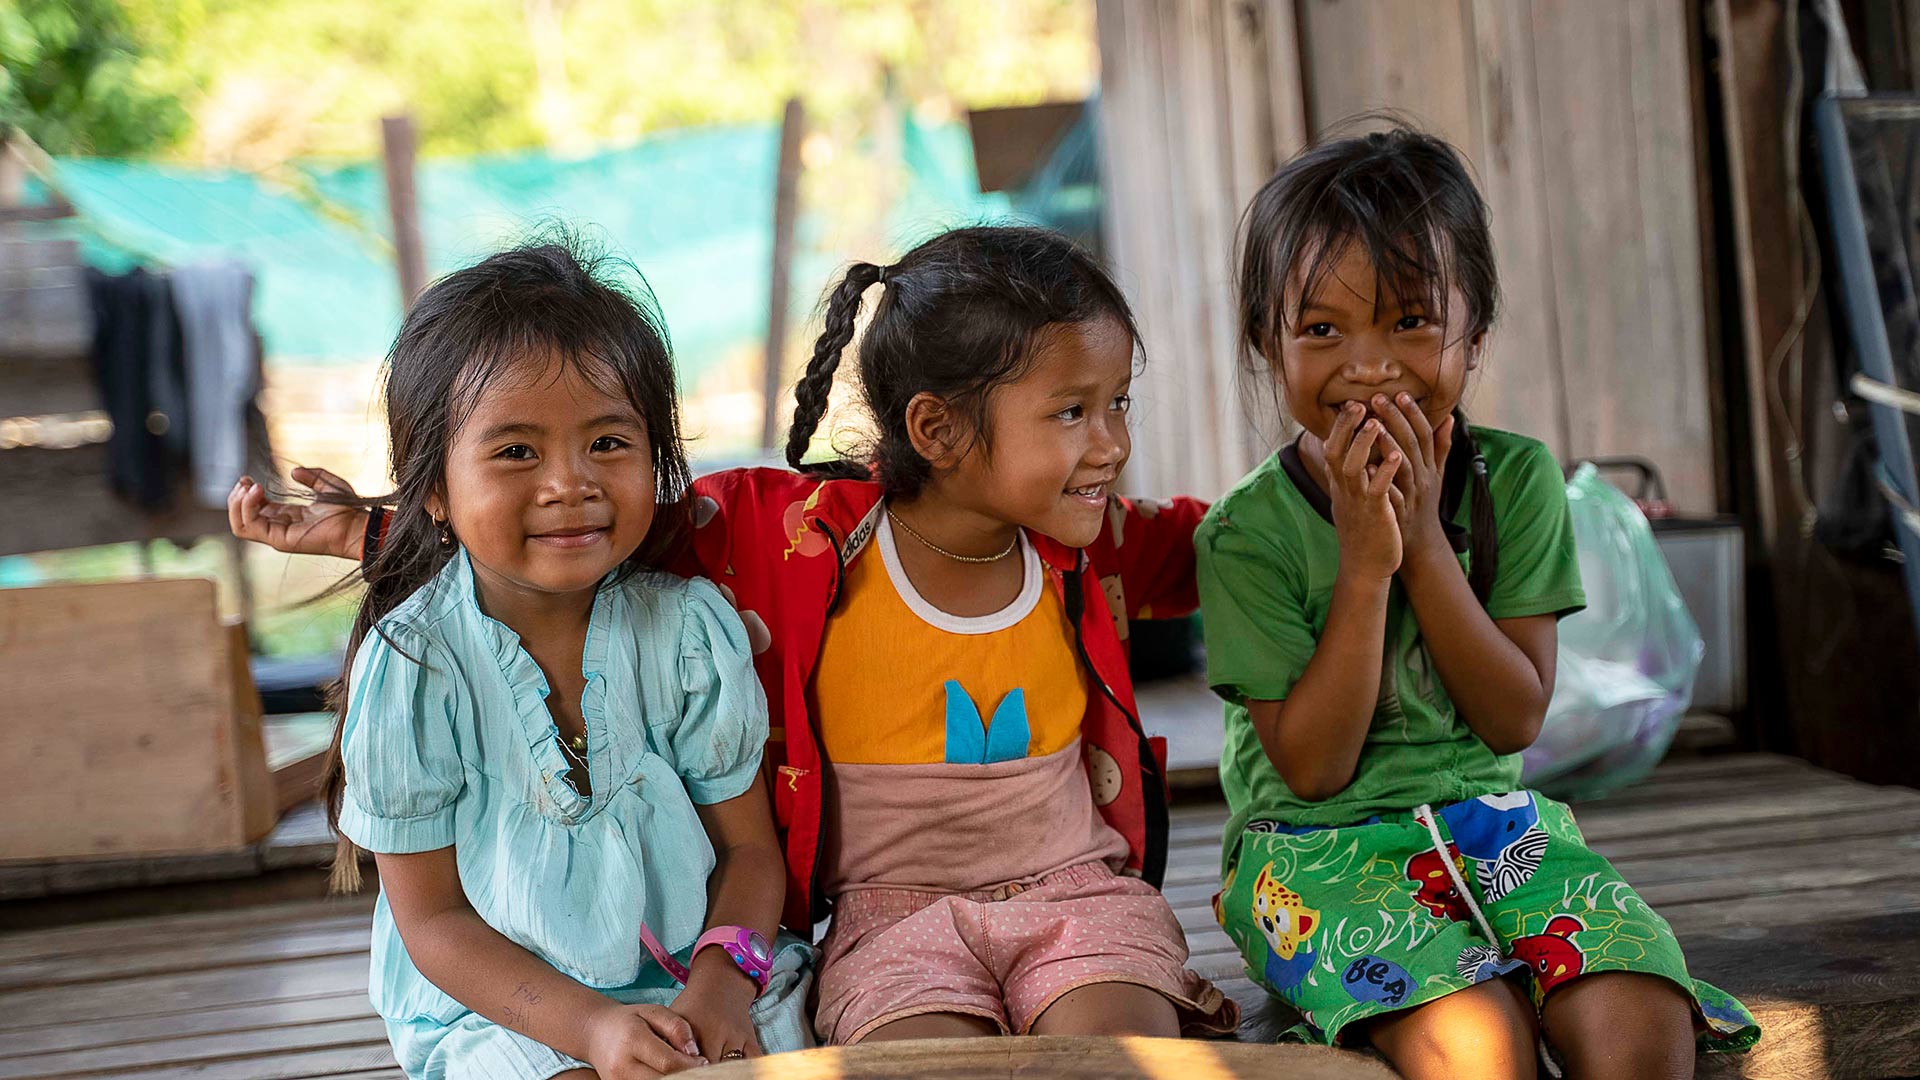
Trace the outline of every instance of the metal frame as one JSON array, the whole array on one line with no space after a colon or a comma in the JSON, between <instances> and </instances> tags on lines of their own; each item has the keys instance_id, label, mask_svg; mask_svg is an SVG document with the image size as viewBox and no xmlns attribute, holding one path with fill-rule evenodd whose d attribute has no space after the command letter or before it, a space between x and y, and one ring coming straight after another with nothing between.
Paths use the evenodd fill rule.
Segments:
<instances>
[{"instance_id":1,"label":"metal frame","mask_svg":"<svg viewBox=\"0 0 1920 1080\"><path fill-rule=\"evenodd\" d=\"M1913 122L1920 133L1920 94L1839 95L1824 94L1815 103L1814 117L1825 178L1846 319L1860 368L1851 389L1869 403L1873 432L1880 454L1876 479L1892 510L1894 534L1904 560L1904 576L1916 626L1920 629L1920 508L1920 479L1916 475L1915 449L1903 420L1908 413L1920 414L1920 395L1898 385L1867 233L1850 140L1845 123L1847 115L1875 115Z\"/></svg>"}]
</instances>

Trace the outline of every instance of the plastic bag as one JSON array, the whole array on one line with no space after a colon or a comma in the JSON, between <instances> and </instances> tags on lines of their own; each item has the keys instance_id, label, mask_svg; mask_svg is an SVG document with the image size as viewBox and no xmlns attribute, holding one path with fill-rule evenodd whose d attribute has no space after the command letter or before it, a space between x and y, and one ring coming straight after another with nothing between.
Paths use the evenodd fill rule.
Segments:
<instances>
[{"instance_id":1,"label":"plastic bag","mask_svg":"<svg viewBox=\"0 0 1920 1080\"><path fill-rule=\"evenodd\" d=\"M1566 486L1588 608L1559 623L1556 687L1539 737L1523 756L1525 783L1559 799L1591 799L1616 791L1648 775L1663 757L1690 702L1705 647L1696 623L1687 609L1647 521L1633 501L1602 479L1592 464L1582 464Z\"/></svg>"}]
</instances>

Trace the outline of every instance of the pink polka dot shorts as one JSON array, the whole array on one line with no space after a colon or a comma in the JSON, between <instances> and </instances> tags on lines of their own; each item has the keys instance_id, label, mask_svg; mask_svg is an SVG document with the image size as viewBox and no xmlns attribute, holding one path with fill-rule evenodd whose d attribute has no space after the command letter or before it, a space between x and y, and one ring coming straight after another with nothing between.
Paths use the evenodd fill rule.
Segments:
<instances>
[{"instance_id":1,"label":"pink polka dot shorts","mask_svg":"<svg viewBox=\"0 0 1920 1080\"><path fill-rule=\"evenodd\" d=\"M815 1029L823 1043L856 1043L884 1024L925 1013L959 1013L987 1018L1005 1032L1025 1034L1048 1007L1072 989L1103 982L1128 982L1156 990L1175 1003L1188 1034L1228 1034L1237 1026L1238 1007L1209 982L1186 968L1187 944L1170 905L1156 888L1095 862L1067 868L1026 885L1009 885L993 891L950 895L895 889L855 889L840 896L822 950Z\"/></svg>"}]
</instances>

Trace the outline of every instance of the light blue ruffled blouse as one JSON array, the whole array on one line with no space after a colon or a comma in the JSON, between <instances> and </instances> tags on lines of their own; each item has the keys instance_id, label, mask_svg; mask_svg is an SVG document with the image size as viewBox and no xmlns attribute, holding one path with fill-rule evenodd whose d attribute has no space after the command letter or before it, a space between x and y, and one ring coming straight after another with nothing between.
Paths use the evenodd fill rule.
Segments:
<instances>
[{"instance_id":1,"label":"light blue ruffled blouse","mask_svg":"<svg viewBox=\"0 0 1920 1080\"><path fill-rule=\"evenodd\" d=\"M712 584L651 573L598 588L582 658L590 797L580 796L565 780L569 765L545 702L548 683L513 631L480 611L469 557L462 548L435 579L392 611L364 641L351 672L344 728L345 792L339 825L345 836L374 853L412 853L454 846L463 890L478 914L495 929L576 979L626 1001L669 1002L677 990L645 953L638 936L643 920L669 949L682 953L702 931L714 854L694 807L742 795L755 779L767 733L766 705L740 620ZM376 905L372 950L371 1002L384 1018L415 1033L459 1020L468 1010L422 977L407 955L383 895Z\"/></svg>"}]
</instances>

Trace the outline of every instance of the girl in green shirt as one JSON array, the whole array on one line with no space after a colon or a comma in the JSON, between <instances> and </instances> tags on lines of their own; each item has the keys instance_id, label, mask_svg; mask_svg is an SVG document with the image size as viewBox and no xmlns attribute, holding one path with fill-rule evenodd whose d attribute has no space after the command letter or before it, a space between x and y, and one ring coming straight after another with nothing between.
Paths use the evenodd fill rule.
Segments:
<instances>
[{"instance_id":1,"label":"girl in green shirt","mask_svg":"<svg viewBox=\"0 0 1920 1080\"><path fill-rule=\"evenodd\" d=\"M1485 205L1453 148L1429 135L1400 129L1327 143L1291 160L1258 193L1245 218L1240 285L1242 345L1302 432L1214 506L1196 536L1211 685L1227 700L1223 784L1233 810L1215 911L1258 981L1301 1011L1300 1038L1373 1044L1407 1077L1534 1077L1538 1066L1580 1077L1691 1077L1696 1048L1745 1050L1760 1034L1741 1004L1690 976L1671 929L1582 839L1566 807L1520 787L1520 753L1537 737L1553 688L1557 620L1585 604L1558 465L1537 440L1468 425L1457 410L1496 313L1498 283Z\"/></svg>"}]
</instances>

